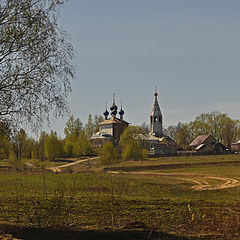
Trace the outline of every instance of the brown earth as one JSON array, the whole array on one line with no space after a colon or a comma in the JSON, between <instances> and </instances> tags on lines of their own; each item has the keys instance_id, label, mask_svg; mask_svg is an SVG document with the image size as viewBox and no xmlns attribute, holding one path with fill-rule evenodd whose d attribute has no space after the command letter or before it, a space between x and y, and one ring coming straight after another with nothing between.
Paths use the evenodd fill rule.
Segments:
<instances>
[{"instance_id":1,"label":"brown earth","mask_svg":"<svg viewBox=\"0 0 240 240\"><path fill-rule=\"evenodd\" d=\"M107 229L102 231L98 230L82 230L60 229L43 229L27 228L15 226L1 225L0 223L0 239L3 240L54 240L115 240L162 240L160 239L169 240L189 240L189 238L183 237L179 237L174 235L161 232L158 232L150 230L124 230L126 229L119 230L115 230Z\"/></svg>"},{"instance_id":2,"label":"brown earth","mask_svg":"<svg viewBox=\"0 0 240 240\"><path fill-rule=\"evenodd\" d=\"M60 173L62 168L66 168L69 167L85 162L95 160L101 158L99 157L94 157L90 158L83 159L76 161L65 164L58 166L56 166L48 168L47 169L55 173Z\"/></svg>"}]
</instances>

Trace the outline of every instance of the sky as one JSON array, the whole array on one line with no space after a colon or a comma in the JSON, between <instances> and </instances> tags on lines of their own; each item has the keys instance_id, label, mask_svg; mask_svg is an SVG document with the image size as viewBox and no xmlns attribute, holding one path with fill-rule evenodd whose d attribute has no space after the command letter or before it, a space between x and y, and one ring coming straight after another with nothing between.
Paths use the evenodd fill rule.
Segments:
<instances>
[{"instance_id":1,"label":"sky","mask_svg":"<svg viewBox=\"0 0 240 240\"><path fill-rule=\"evenodd\" d=\"M214 111L226 112L232 119L240 119L240 102L239 95L240 83L239 79L240 73L240 0L233 0L141 0L68 0L60 11L60 24L68 33L74 48L75 58L73 63L76 68L76 77L72 84L72 92L68 97L71 113L85 123L89 113L101 115L105 109L105 101L109 107L112 103L112 94L115 93L116 103L119 107L122 100L124 113L124 118L133 125L149 122L149 117L154 99L153 94L157 85L159 103L163 116L163 126L167 126L192 121L198 114ZM52 120L50 127L46 127L46 130L52 129L62 135L67 118L59 120Z\"/></svg>"}]
</instances>

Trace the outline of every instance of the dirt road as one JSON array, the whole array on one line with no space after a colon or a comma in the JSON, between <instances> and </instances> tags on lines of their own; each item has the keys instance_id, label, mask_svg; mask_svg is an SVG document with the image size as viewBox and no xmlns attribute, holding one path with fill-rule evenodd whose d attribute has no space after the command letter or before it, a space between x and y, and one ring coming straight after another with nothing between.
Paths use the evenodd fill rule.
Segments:
<instances>
[{"instance_id":1,"label":"dirt road","mask_svg":"<svg viewBox=\"0 0 240 240\"><path fill-rule=\"evenodd\" d=\"M207 182L208 181L191 180L197 184L197 185L191 187L192 189L199 190L214 190L230 188L240 186L240 184L238 180L230 178L218 177L210 176L208 176L204 178L219 180L220 180L220 183L215 185L212 185Z\"/></svg>"},{"instance_id":2,"label":"dirt road","mask_svg":"<svg viewBox=\"0 0 240 240\"><path fill-rule=\"evenodd\" d=\"M215 176L203 175L194 174L182 173L151 173L146 171L136 172L124 172L112 171L108 171L108 173L113 174L123 174L144 175L156 175L166 177L173 177L180 180L189 181L194 183L195 185L191 187L193 189L198 191L207 190L214 190L230 188L240 186L240 182L238 180L230 178L219 177ZM209 183L206 179L213 179L218 181L217 183L213 184Z\"/></svg>"},{"instance_id":3,"label":"dirt road","mask_svg":"<svg viewBox=\"0 0 240 240\"><path fill-rule=\"evenodd\" d=\"M108 173L113 174L122 174L143 175L156 175L166 177L173 178L194 183L194 185L189 188L199 191L206 190L216 190L230 188L240 186L240 182L237 180L232 178L228 178L216 176L202 175L198 174L184 173L160 173L145 171L113 171L109 170ZM60 173L62 168L64 168L72 166L81 163L98 159L101 157L91 157L93 158L88 158L65 164L48 168L50 170L56 173ZM217 180L217 182L213 184L208 181L208 180L212 179Z\"/></svg>"},{"instance_id":4,"label":"dirt road","mask_svg":"<svg viewBox=\"0 0 240 240\"><path fill-rule=\"evenodd\" d=\"M94 160L101 158L99 157L91 157L93 158L88 158L79 160L74 162L69 163L58 166L56 166L48 168L47 169L52 171L56 173L60 173L62 168L64 168L79 164L80 163L81 163Z\"/></svg>"}]
</instances>

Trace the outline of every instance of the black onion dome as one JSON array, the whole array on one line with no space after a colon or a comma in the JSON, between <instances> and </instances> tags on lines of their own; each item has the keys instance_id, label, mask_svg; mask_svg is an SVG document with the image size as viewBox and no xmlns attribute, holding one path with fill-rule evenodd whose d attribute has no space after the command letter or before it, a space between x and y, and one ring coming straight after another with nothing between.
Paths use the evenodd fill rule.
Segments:
<instances>
[{"instance_id":1,"label":"black onion dome","mask_svg":"<svg viewBox=\"0 0 240 240\"><path fill-rule=\"evenodd\" d=\"M106 110L103 114L104 116L108 116L109 114L110 113Z\"/></svg>"},{"instance_id":2,"label":"black onion dome","mask_svg":"<svg viewBox=\"0 0 240 240\"><path fill-rule=\"evenodd\" d=\"M117 110L113 110L111 114L114 115L116 115L117 114Z\"/></svg>"},{"instance_id":3,"label":"black onion dome","mask_svg":"<svg viewBox=\"0 0 240 240\"><path fill-rule=\"evenodd\" d=\"M122 107L119 113L120 115L124 115L124 110L123 112Z\"/></svg>"},{"instance_id":4,"label":"black onion dome","mask_svg":"<svg viewBox=\"0 0 240 240\"><path fill-rule=\"evenodd\" d=\"M116 112L118 108L114 103L110 108L111 111L116 110Z\"/></svg>"}]
</instances>

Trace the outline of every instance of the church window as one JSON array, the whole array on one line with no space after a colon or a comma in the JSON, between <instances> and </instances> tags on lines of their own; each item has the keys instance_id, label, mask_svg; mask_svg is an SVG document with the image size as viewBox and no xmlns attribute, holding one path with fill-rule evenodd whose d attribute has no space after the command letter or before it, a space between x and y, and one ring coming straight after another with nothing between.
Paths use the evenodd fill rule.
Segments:
<instances>
[{"instance_id":1,"label":"church window","mask_svg":"<svg viewBox=\"0 0 240 240\"><path fill-rule=\"evenodd\" d=\"M154 122L157 122L157 117L154 117Z\"/></svg>"}]
</instances>

